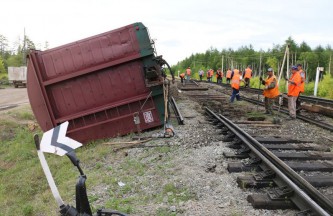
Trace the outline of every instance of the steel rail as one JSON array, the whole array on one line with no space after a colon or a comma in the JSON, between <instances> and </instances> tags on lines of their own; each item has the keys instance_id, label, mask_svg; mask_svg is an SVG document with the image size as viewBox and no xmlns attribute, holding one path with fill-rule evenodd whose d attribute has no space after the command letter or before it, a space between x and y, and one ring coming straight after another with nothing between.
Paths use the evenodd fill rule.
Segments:
<instances>
[{"instance_id":1,"label":"steel rail","mask_svg":"<svg viewBox=\"0 0 333 216\"><path fill-rule=\"evenodd\" d=\"M296 115L296 118L300 119L306 122L308 122L315 125L328 130L331 131L333 131L333 125L328 124L323 122L317 121L308 117L300 115ZM264 106L264 103L260 101L252 99L246 97L242 97L242 101L243 100L256 104L260 104L258 105ZM285 114L289 114L289 112L288 110L280 109L280 113L281 112ZM274 110L278 110L278 107L273 107Z\"/></svg>"},{"instance_id":2,"label":"steel rail","mask_svg":"<svg viewBox=\"0 0 333 216\"><path fill-rule=\"evenodd\" d=\"M333 106L333 100L318 97L302 95L301 94L300 99L303 101L308 102L314 104L319 104L329 106ZM249 88L250 91L253 91L257 93L263 91L263 89L253 88ZM244 90L246 90L246 88L241 88ZM286 95L288 94L284 93L282 94Z\"/></svg>"},{"instance_id":3,"label":"steel rail","mask_svg":"<svg viewBox=\"0 0 333 216\"><path fill-rule=\"evenodd\" d=\"M319 215L328 215L333 214L333 203L329 200L309 183L300 176L293 170L271 152L256 140L236 125L232 123L229 119L221 115L217 115L212 111L206 107L206 112L222 123L240 139L268 166L291 188L292 188L297 195L305 202L308 204L311 209ZM317 202L313 200L317 200Z\"/></svg>"},{"instance_id":4,"label":"steel rail","mask_svg":"<svg viewBox=\"0 0 333 216\"><path fill-rule=\"evenodd\" d=\"M319 104L333 107L333 100L312 96L301 95L300 98L303 101L308 102L314 104ZM254 93L262 92L263 90L264 89L254 88L249 88L241 87L241 90L248 90L256 92ZM214 82L210 82L211 83L217 85L226 86L230 86L230 84L222 83L219 84ZM201 82L210 83L206 81L205 81L201 81ZM285 95L286 95L286 93L282 93Z\"/></svg>"},{"instance_id":5,"label":"steel rail","mask_svg":"<svg viewBox=\"0 0 333 216\"><path fill-rule=\"evenodd\" d=\"M177 104L176 103L175 99L171 96L171 104L174 111L176 115L177 120L179 125L184 125L184 120L181 114Z\"/></svg>"}]
</instances>

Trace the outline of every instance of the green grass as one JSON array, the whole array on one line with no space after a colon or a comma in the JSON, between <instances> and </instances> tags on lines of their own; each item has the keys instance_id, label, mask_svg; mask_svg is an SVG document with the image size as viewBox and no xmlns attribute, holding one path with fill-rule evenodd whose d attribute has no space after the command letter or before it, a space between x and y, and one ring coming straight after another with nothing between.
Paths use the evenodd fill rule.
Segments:
<instances>
[{"instance_id":1,"label":"green grass","mask_svg":"<svg viewBox=\"0 0 333 216\"><path fill-rule=\"evenodd\" d=\"M90 143L76 150L77 155L81 162L81 166L88 177L86 182L88 194L93 211L101 207L115 209L129 214L140 215L144 214L142 206L151 205L160 205L167 196L167 204L176 205L180 202L196 198L189 188L177 186L168 178L174 174L172 169L175 165L172 161L172 152L177 150L178 146L165 146L142 149L134 156L124 156L124 151L114 152L112 146L101 144L111 140L98 140ZM29 107L22 109L14 109L6 112L6 116L0 116L0 177L1 181L0 188L0 216L15 215L31 216L36 215L58 215L58 207L53 197L40 164L34 144L33 135L36 133L42 136L42 132L38 128L33 131L28 130L27 122L35 120ZM67 157L61 157L51 154L45 154L47 161L60 193L65 203L75 206L75 186L78 176L78 171L70 162ZM166 211L156 208L155 215L174 215L173 212ZM129 136L115 139L128 140ZM124 182L124 186L119 186L119 182ZM154 145L155 139L148 144ZM152 176L152 180L146 176Z\"/></svg>"}]
</instances>

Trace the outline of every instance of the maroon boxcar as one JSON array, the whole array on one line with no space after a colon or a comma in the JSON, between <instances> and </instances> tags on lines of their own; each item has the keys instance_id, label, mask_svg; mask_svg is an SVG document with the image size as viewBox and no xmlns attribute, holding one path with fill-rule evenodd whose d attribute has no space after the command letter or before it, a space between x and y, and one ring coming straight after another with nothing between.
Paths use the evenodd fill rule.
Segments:
<instances>
[{"instance_id":1,"label":"maroon boxcar","mask_svg":"<svg viewBox=\"0 0 333 216\"><path fill-rule=\"evenodd\" d=\"M134 122L134 113L139 113L140 129L146 129L162 125L164 116L163 81L161 70L161 58L155 56L153 47L146 27L141 23L137 23L45 51L31 50L28 59L28 67L27 82L28 94L32 109L42 130L46 131L64 122L69 120L68 136L82 142L103 138L113 137L137 131L137 127Z\"/></svg>"}]
</instances>

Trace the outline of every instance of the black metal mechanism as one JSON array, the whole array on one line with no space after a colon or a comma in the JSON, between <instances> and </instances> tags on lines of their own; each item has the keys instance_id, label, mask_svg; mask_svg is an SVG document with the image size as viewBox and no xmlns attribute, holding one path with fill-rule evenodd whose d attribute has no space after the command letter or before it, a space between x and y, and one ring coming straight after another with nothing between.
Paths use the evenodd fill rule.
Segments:
<instances>
[{"instance_id":1,"label":"black metal mechanism","mask_svg":"<svg viewBox=\"0 0 333 216\"><path fill-rule=\"evenodd\" d=\"M174 73L171 68L169 64L161 57L163 56L156 56L154 59L157 63L158 64L160 65L162 69L162 76L165 77L166 77L166 74L163 68L162 67L164 65L166 65L170 71L172 77L172 81L174 84L175 76L174 78Z\"/></svg>"},{"instance_id":2,"label":"black metal mechanism","mask_svg":"<svg viewBox=\"0 0 333 216\"><path fill-rule=\"evenodd\" d=\"M87 194L85 182L86 182L87 177L84 173L80 166L80 161L77 157L74 151L71 151L66 154L67 156L73 164L75 166L76 166L80 174L80 175L76 184L76 208L73 207L69 205L64 204L60 206L60 211L61 216L91 216L93 215L91 209ZM126 214L117 211L105 209L99 209L94 216L126 216ZM36 135L38 134L34 135L34 139L37 150L40 150L40 143L38 135Z\"/></svg>"},{"instance_id":3,"label":"black metal mechanism","mask_svg":"<svg viewBox=\"0 0 333 216\"><path fill-rule=\"evenodd\" d=\"M184 125L184 120L176 103L175 99L171 96L171 100L170 102L171 106L173 109L177 119L179 125Z\"/></svg>"},{"instance_id":4,"label":"black metal mechanism","mask_svg":"<svg viewBox=\"0 0 333 216\"><path fill-rule=\"evenodd\" d=\"M67 205L62 208L61 208L60 212L62 216L91 216L92 214L87 194L86 187L85 183L87 178L80 166L79 162L80 162L76 155L74 151L73 151L66 154L73 164L73 165L77 167L79 172L80 172L80 175L76 184L76 208L71 207ZM109 210L105 209L101 209L97 211L96 216L111 216L115 215L122 216L126 216L126 215L117 211ZM76 214L75 212L76 209Z\"/></svg>"},{"instance_id":5,"label":"black metal mechanism","mask_svg":"<svg viewBox=\"0 0 333 216\"><path fill-rule=\"evenodd\" d=\"M214 118L220 122L224 125L244 143L251 151L271 169L287 186L293 190L296 197L293 201L301 210L309 209L317 215L333 215L333 203L326 197L322 194L308 182L304 179L288 166L265 147L252 137L224 116L215 114L214 112L207 108L206 107L206 112L210 117ZM288 188L288 194L291 194Z\"/></svg>"}]
</instances>

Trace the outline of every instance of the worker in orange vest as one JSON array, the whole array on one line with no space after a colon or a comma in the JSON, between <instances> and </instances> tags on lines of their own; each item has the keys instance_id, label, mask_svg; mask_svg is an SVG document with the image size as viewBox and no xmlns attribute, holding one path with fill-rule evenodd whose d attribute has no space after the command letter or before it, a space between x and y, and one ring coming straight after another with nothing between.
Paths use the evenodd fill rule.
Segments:
<instances>
[{"instance_id":1,"label":"worker in orange vest","mask_svg":"<svg viewBox=\"0 0 333 216\"><path fill-rule=\"evenodd\" d=\"M206 75L208 83L209 81L210 83L210 70L207 70Z\"/></svg>"},{"instance_id":2,"label":"worker in orange vest","mask_svg":"<svg viewBox=\"0 0 333 216\"><path fill-rule=\"evenodd\" d=\"M240 73L238 69L234 69L231 74L231 80L232 94L230 100L230 101L232 104L236 96L237 101L241 100L240 99L240 95L239 92L241 77Z\"/></svg>"},{"instance_id":3,"label":"worker in orange vest","mask_svg":"<svg viewBox=\"0 0 333 216\"><path fill-rule=\"evenodd\" d=\"M230 84L231 76L232 71L231 70L229 67L226 73L226 83L229 84Z\"/></svg>"},{"instance_id":4,"label":"worker in orange vest","mask_svg":"<svg viewBox=\"0 0 333 216\"><path fill-rule=\"evenodd\" d=\"M217 83L222 83L223 72L222 72L220 68L217 70L216 76L217 80Z\"/></svg>"},{"instance_id":5,"label":"worker in orange vest","mask_svg":"<svg viewBox=\"0 0 333 216\"><path fill-rule=\"evenodd\" d=\"M179 76L181 80L181 84L182 83L184 82L185 74L186 73L181 73Z\"/></svg>"},{"instance_id":6,"label":"worker in orange vest","mask_svg":"<svg viewBox=\"0 0 333 216\"><path fill-rule=\"evenodd\" d=\"M302 64L298 64L297 66L298 70L299 74L300 72L301 78L300 93L298 97L297 96L296 105L296 113L300 113L301 109L301 102L300 97L301 93L304 93L306 77L306 74L302 67Z\"/></svg>"},{"instance_id":7,"label":"worker in orange vest","mask_svg":"<svg viewBox=\"0 0 333 216\"><path fill-rule=\"evenodd\" d=\"M288 106L290 118L289 116L288 120L292 120L296 119L296 102L298 95L299 97L300 90L301 80L301 75L299 74L297 66L292 66L291 70L292 72L292 74L289 80L288 81Z\"/></svg>"},{"instance_id":8,"label":"worker in orange vest","mask_svg":"<svg viewBox=\"0 0 333 216\"><path fill-rule=\"evenodd\" d=\"M248 66L245 70L243 77L244 77L245 83L245 87L249 87L250 85L250 80L252 77L252 70L250 66Z\"/></svg>"},{"instance_id":9,"label":"worker in orange vest","mask_svg":"<svg viewBox=\"0 0 333 216\"><path fill-rule=\"evenodd\" d=\"M189 82L191 75L191 70L189 66L186 70L186 78L187 82Z\"/></svg>"},{"instance_id":10,"label":"worker in orange vest","mask_svg":"<svg viewBox=\"0 0 333 216\"><path fill-rule=\"evenodd\" d=\"M214 70L212 69L210 69L210 81L213 82L214 72Z\"/></svg>"},{"instance_id":11,"label":"worker in orange vest","mask_svg":"<svg viewBox=\"0 0 333 216\"><path fill-rule=\"evenodd\" d=\"M263 93L264 97L265 109L265 114L273 114L273 111L272 106L274 102L278 97L280 93L279 92L278 86L278 82L276 77L273 72L273 70L272 68L268 68L267 73L267 77L264 81L261 76L260 78L260 82L261 81L263 85L265 85Z\"/></svg>"}]
</instances>

